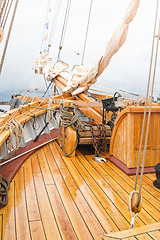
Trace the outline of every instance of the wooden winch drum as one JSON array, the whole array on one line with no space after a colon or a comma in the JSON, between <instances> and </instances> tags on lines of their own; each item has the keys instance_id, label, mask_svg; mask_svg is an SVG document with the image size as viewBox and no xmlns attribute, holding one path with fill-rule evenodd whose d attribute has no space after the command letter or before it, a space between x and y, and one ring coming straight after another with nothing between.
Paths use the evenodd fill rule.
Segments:
<instances>
[{"instance_id":1,"label":"wooden winch drum","mask_svg":"<svg viewBox=\"0 0 160 240\"><path fill-rule=\"evenodd\" d=\"M93 144L93 140L92 136L91 127L89 126L87 126L85 130L81 129L79 132L79 144ZM108 144L110 143L111 135L111 130L109 126L105 125L106 129L106 143ZM99 130L97 126L98 125L93 125L92 128L93 126L94 135L97 140L98 140L100 135L99 134Z\"/></svg>"}]
</instances>

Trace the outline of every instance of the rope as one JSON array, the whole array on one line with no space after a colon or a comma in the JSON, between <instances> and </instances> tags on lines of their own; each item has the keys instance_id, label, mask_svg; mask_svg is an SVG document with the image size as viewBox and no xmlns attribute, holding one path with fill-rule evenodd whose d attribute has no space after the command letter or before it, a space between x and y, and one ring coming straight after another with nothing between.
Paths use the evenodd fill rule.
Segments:
<instances>
[{"instance_id":1,"label":"rope","mask_svg":"<svg viewBox=\"0 0 160 240\"><path fill-rule=\"evenodd\" d=\"M7 146L8 150L11 152L13 150L17 150L19 148L19 144L23 136L23 129L20 123L16 120L13 120L12 118L11 122L6 125L5 129L10 131L10 135L8 139ZM15 134L16 142L15 147L13 141L13 137Z\"/></svg>"},{"instance_id":2,"label":"rope","mask_svg":"<svg viewBox=\"0 0 160 240\"><path fill-rule=\"evenodd\" d=\"M9 180L3 177L2 176L0 173L0 208L6 206L8 202L8 190L10 186L10 184Z\"/></svg>"},{"instance_id":3,"label":"rope","mask_svg":"<svg viewBox=\"0 0 160 240\"><path fill-rule=\"evenodd\" d=\"M43 32L41 46L41 51L39 52L42 52L43 44L44 39L45 35L45 29L46 29L45 25L47 21L48 14L49 10L50 0L48 0L47 9L45 19L44 29Z\"/></svg>"},{"instance_id":4,"label":"rope","mask_svg":"<svg viewBox=\"0 0 160 240\"><path fill-rule=\"evenodd\" d=\"M2 5L2 1L1 0L2 8L1 6L0 16L0 20L1 22L2 15L5 7L6 1L7 0L4 0ZM1 23L0 25L1 27Z\"/></svg>"},{"instance_id":5,"label":"rope","mask_svg":"<svg viewBox=\"0 0 160 240\"><path fill-rule=\"evenodd\" d=\"M52 25L51 30L52 28L52 31L49 38L48 42L48 46L49 48L52 44L53 38L55 33L56 25L57 27L57 22L59 14L62 1L63 0L58 0L56 1L55 12L54 10L55 14L53 16Z\"/></svg>"},{"instance_id":6,"label":"rope","mask_svg":"<svg viewBox=\"0 0 160 240\"><path fill-rule=\"evenodd\" d=\"M6 23L6 22L8 18L9 13L13 2L13 0L11 0L11 1L7 14L3 25L3 19L2 22L3 26L2 27L4 30ZM8 0L8 2L9 2L9 1Z\"/></svg>"},{"instance_id":7,"label":"rope","mask_svg":"<svg viewBox=\"0 0 160 240\"><path fill-rule=\"evenodd\" d=\"M60 108L60 112L59 129L59 144L63 151L66 157L67 156L71 155L74 152L77 147L78 143L78 132L81 128L84 129L85 129L85 124L81 123L79 119L78 111L77 111L75 106L63 106L62 102L59 107ZM66 153L64 149L65 135L65 129L70 126L76 131L77 135L76 143L74 149L68 154ZM60 134L60 126L64 127L63 141L63 145L61 145ZM71 111L72 113L70 113ZM71 114L73 113L73 115Z\"/></svg>"},{"instance_id":8,"label":"rope","mask_svg":"<svg viewBox=\"0 0 160 240\"><path fill-rule=\"evenodd\" d=\"M85 52L87 41L88 34L90 21L92 6L93 0L91 0L90 5L89 13L87 25L85 39L83 52L82 56L82 60L81 64L83 64Z\"/></svg>"},{"instance_id":9,"label":"rope","mask_svg":"<svg viewBox=\"0 0 160 240\"><path fill-rule=\"evenodd\" d=\"M60 55L63 45L66 32L67 26L69 15L70 10L71 6L71 1L73 0L68 0L65 14L64 23L63 25L61 37L59 45L59 51L57 60L60 60Z\"/></svg>"},{"instance_id":10,"label":"rope","mask_svg":"<svg viewBox=\"0 0 160 240\"><path fill-rule=\"evenodd\" d=\"M152 45L152 49L150 66L148 84L147 89L145 106L144 113L142 128L142 129L139 152L137 168L136 173L136 177L135 181L134 190L130 195L129 199L129 204L130 206L131 202L134 192L136 192L138 181L138 177L140 165L140 161L142 150L142 145L144 134L145 124L147 112L147 104L149 96L149 91L151 76L152 64L153 60L153 56L155 39L156 26L157 20L158 8L159 4L159 0L157 0L156 17L155 16L154 36ZM145 137L145 141L143 157L141 173L140 180L138 195L138 202L137 206L139 205L141 198L141 191L143 178L145 161L146 157L146 153L148 137L150 120L151 114L151 110L153 94L154 86L155 79L156 67L158 52L159 39L157 37L157 43L156 50L155 61L153 77L151 93L149 110L147 122L147 128ZM130 227L131 228L133 228L135 219L138 214L136 213L134 217L132 212L130 208L130 210L132 221ZM160 34L160 18L159 20L159 24L158 33L158 37Z\"/></svg>"},{"instance_id":11,"label":"rope","mask_svg":"<svg viewBox=\"0 0 160 240\"><path fill-rule=\"evenodd\" d=\"M46 118L46 122L51 123L53 122L53 112L50 110L48 110L47 113ZM53 99L49 98L48 109L53 109L52 108L52 100Z\"/></svg>"},{"instance_id":12,"label":"rope","mask_svg":"<svg viewBox=\"0 0 160 240\"><path fill-rule=\"evenodd\" d=\"M11 32L14 20L16 11L17 9L18 4L18 0L16 0L16 1L12 17L11 22L10 24L8 33L6 41L4 48L3 54L1 59L0 68L0 74L1 74L4 61L4 59L5 57L8 44Z\"/></svg>"},{"instance_id":13,"label":"rope","mask_svg":"<svg viewBox=\"0 0 160 240\"><path fill-rule=\"evenodd\" d=\"M138 194L138 191L135 191L135 190L131 192L129 198L129 209L131 216L131 223L129 228L131 229L135 227L134 226L135 220L139 213L136 213L134 216L131 208L131 203L133 195L133 194L137 192Z\"/></svg>"}]
</instances>

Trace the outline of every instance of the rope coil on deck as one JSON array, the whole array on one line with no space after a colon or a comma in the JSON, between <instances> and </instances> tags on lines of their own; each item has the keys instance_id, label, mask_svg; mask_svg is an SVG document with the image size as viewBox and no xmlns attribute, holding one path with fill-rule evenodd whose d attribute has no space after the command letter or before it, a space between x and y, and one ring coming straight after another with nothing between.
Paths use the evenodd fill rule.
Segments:
<instances>
[{"instance_id":1,"label":"rope coil on deck","mask_svg":"<svg viewBox=\"0 0 160 240\"><path fill-rule=\"evenodd\" d=\"M8 202L8 192L10 185L10 184L9 180L3 177L2 176L1 174L0 177L0 208L6 206Z\"/></svg>"}]
</instances>

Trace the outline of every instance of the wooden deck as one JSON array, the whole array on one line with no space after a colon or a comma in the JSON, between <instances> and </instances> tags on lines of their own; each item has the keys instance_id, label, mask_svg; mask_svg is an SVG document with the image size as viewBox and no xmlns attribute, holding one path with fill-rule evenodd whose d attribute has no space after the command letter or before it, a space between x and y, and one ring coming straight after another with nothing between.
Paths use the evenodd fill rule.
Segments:
<instances>
[{"instance_id":1,"label":"wooden deck","mask_svg":"<svg viewBox=\"0 0 160 240\"><path fill-rule=\"evenodd\" d=\"M77 151L76 157L64 157L58 143L54 142L42 148L32 155L22 166L12 181L9 192L9 202L7 206L0 210L0 239L6 240L43 239L51 240L66 239L80 239L84 240L95 239L101 239L106 234L128 229L130 224L130 214L128 208L129 193L133 190L135 176L128 176L109 161L101 163L97 163L92 160L92 155L82 155L81 151ZM143 208L136 220L135 227L139 227L160 222L160 191L153 186L154 174L146 174L144 178L142 193L143 195ZM153 237L151 239L158 239Z\"/></svg>"},{"instance_id":2,"label":"wooden deck","mask_svg":"<svg viewBox=\"0 0 160 240\"><path fill-rule=\"evenodd\" d=\"M156 240L160 240L160 222L148 225L134 229L127 230L120 232L110 234L106 235L103 236L103 240L115 240L119 239L124 240L138 240L136 239L142 240L140 239L150 240L154 239Z\"/></svg>"}]
</instances>

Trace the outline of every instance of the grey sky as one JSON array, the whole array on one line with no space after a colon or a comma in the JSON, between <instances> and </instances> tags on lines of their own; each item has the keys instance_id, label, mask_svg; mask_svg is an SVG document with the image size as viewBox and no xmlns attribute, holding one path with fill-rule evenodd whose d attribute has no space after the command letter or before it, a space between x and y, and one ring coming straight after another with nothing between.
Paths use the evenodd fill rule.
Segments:
<instances>
[{"instance_id":1,"label":"grey sky","mask_svg":"<svg viewBox=\"0 0 160 240\"><path fill-rule=\"evenodd\" d=\"M19 2L17 13L6 56L2 73L0 77L0 98L9 97L14 92L23 89L39 87L42 91L45 87L42 75L34 75L32 68L34 61L40 50L45 17L47 5L47 0L28 0ZM97 81L97 85L130 91L145 94L148 77L152 41L155 9L157 0L141 0L137 15L129 27L129 31L127 39L124 45L112 59L108 67ZM93 0L93 5L85 55L84 64L90 67L95 63L104 52L106 43L110 38L114 30L121 20L126 9L131 0ZM89 8L90 0L72 0L71 10L65 37L64 46L61 55L61 60L69 63L70 69L77 64L81 64L82 55ZM56 28L55 37L53 43L52 50L55 62L57 58L58 46L64 17L64 13L67 0L62 0L62 7ZM159 73L160 64L158 61L155 92L158 93L160 88L159 79ZM80 52L80 56L76 56L75 51ZM3 44L0 45L0 54L2 50Z\"/></svg>"}]
</instances>

